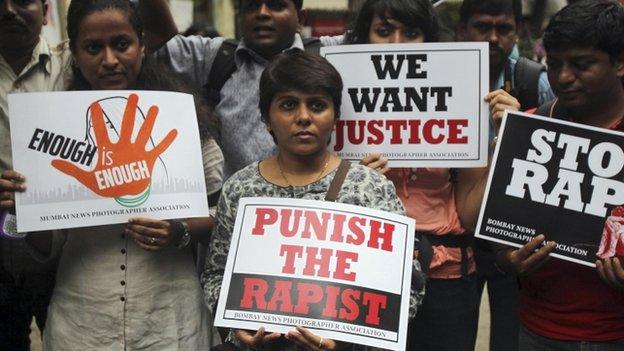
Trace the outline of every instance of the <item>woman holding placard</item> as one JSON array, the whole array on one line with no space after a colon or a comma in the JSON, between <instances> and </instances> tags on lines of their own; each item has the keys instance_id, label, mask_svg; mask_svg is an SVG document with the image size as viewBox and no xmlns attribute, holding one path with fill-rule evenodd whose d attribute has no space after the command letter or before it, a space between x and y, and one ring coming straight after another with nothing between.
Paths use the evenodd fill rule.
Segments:
<instances>
[{"instance_id":1,"label":"woman holding placard","mask_svg":"<svg viewBox=\"0 0 624 351\"><path fill-rule=\"evenodd\" d=\"M328 151L327 146L339 114L341 101L342 81L337 71L323 58L303 53L279 55L263 72L260 83L260 108L262 117L278 148L278 153L271 158L251 164L231 177L224 185L222 196L218 205L215 231L210 244L210 251L202 281L208 306L214 310L218 299L238 208L238 199L245 197L273 197L318 200L332 199L340 203L351 204L401 214L405 212L395 193L393 185L382 176L369 168L359 165L343 168L341 159ZM238 330L230 333L230 339L237 345L246 349L287 350L341 350L349 345L322 338L305 328L298 328L282 336L278 333L265 334L262 328L257 331ZM417 303L422 297L422 281L418 262L414 261L410 315L414 315ZM329 190L334 179L341 179L340 174L344 175L343 181L337 183L336 193ZM355 349L364 349L364 346L354 345Z\"/></svg>"},{"instance_id":2,"label":"woman holding placard","mask_svg":"<svg viewBox=\"0 0 624 351\"><path fill-rule=\"evenodd\" d=\"M473 350L476 338L479 299L476 276L469 228L475 224L482 198L487 174L487 168L469 169L425 168L391 169L386 175L394 184L409 216L416 220L417 237L421 237L420 248L416 253L428 274L426 293L421 309L410 327L408 349L425 350ZM439 28L436 16L430 0L366 0L347 36L347 41L354 44L378 44L438 42ZM517 110L520 106L515 98L500 89L484 97L490 104L492 117L500 120L505 109Z\"/></svg>"},{"instance_id":3,"label":"woman holding placard","mask_svg":"<svg viewBox=\"0 0 624 351\"><path fill-rule=\"evenodd\" d=\"M54 292L43 337L43 345L45 350L105 350L145 349L160 350L207 350L210 346L210 317L205 308L190 245L212 228L212 218L167 221L147 218L131 218L128 224L72 229L49 234L39 233L27 236L27 240L44 259L61 254ZM71 2L68 13L68 37L74 60L74 78L70 88L74 90L184 90L183 84L175 81L146 59L144 52L142 25L135 6L129 0L84 0ZM147 153L165 148L170 135L154 146L144 129L150 129L157 112L149 110L141 126L135 141L131 140L132 130L123 124L133 124L137 113L137 94L128 94L128 99L122 98L126 110L120 127L111 116L116 109L106 110L105 104L92 104L89 127L98 137L120 131L119 139L128 137L126 150L140 139L152 144ZM208 132L207 122L201 121L205 176L209 195L219 190L222 177L222 153ZM86 173L63 161L55 160L52 166L84 183Z\"/></svg>"}]
</instances>

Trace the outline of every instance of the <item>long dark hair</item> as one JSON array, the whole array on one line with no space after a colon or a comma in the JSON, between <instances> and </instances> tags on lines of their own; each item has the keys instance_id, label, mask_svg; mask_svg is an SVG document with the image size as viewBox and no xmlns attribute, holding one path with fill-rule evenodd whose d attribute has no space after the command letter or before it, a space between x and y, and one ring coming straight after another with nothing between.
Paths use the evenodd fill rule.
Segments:
<instances>
[{"instance_id":1,"label":"long dark hair","mask_svg":"<svg viewBox=\"0 0 624 351\"><path fill-rule=\"evenodd\" d=\"M197 93L175 75L172 71L149 56L146 56L143 60L140 71L134 85L127 88L135 90L153 90L182 92L192 94L194 98L200 132L203 137L210 137L219 138L219 126L217 118L202 96ZM94 12L109 10L118 10L128 15L129 22L137 35L141 44L143 39L143 26L136 5L127 0L75 0L70 3L67 19L67 27L70 49L74 52L77 37L81 29L80 25L83 19ZM92 90L91 85L86 79L74 60L72 65L73 79L68 90Z\"/></svg>"},{"instance_id":2,"label":"long dark hair","mask_svg":"<svg viewBox=\"0 0 624 351\"><path fill-rule=\"evenodd\" d=\"M355 20L351 25L346 37L346 42L353 44L362 44L369 43L369 32L374 15L379 16L383 21L389 17L397 20L407 26L418 28L423 32L426 42L437 42L439 39L439 26L438 21L430 0L367 0L362 6Z\"/></svg>"}]
</instances>

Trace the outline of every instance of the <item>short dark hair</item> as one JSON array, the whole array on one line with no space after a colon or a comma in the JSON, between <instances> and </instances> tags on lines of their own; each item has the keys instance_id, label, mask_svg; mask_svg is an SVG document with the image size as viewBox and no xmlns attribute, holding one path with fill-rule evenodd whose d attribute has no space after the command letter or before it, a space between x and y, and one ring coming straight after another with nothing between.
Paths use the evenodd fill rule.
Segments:
<instances>
[{"instance_id":1,"label":"short dark hair","mask_svg":"<svg viewBox=\"0 0 624 351\"><path fill-rule=\"evenodd\" d=\"M436 42L439 38L439 26L437 18L430 0L367 0L360 9L356 18L347 34L346 41L349 43L356 43L358 44L369 43L369 32L374 15L379 16L383 21L390 17L397 20L407 26L418 28L423 32L426 42Z\"/></svg>"},{"instance_id":2,"label":"short dark hair","mask_svg":"<svg viewBox=\"0 0 624 351\"><path fill-rule=\"evenodd\" d=\"M465 24L469 21L470 17L476 14L483 14L497 16L495 15L510 14L514 17L516 24L522 23L522 5L521 0L464 0L460 8L460 22Z\"/></svg>"},{"instance_id":3,"label":"short dark hair","mask_svg":"<svg viewBox=\"0 0 624 351\"><path fill-rule=\"evenodd\" d=\"M293 3L297 10L301 10L303 6L303 0L289 0ZM234 4L238 4L238 9L242 8L243 1L246 1L244 0L239 0Z\"/></svg>"},{"instance_id":4,"label":"short dark hair","mask_svg":"<svg viewBox=\"0 0 624 351\"><path fill-rule=\"evenodd\" d=\"M95 12L111 9L115 9L127 14L130 22L139 39L141 44L143 40L143 25L138 12L136 5L128 0L80 0L71 2L68 9L67 18L67 31L70 48L73 52L75 48L77 38L80 31L80 24L83 19L89 15Z\"/></svg>"},{"instance_id":5,"label":"short dark hair","mask_svg":"<svg viewBox=\"0 0 624 351\"><path fill-rule=\"evenodd\" d=\"M340 113L343 84L340 74L325 58L304 52L296 51L297 52L284 53L277 56L272 60L262 74L260 81L259 94L259 105L262 121L266 123L269 121L269 112L272 101L276 94L289 91L296 91L306 93L325 93L330 96L333 102L335 113L334 119L340 118Z\"/></svg>"},{"instance_id":6,"label":"short dark hair","mask_svg":"<svg viewBox=\"0 0 624 351\"><path fill-rule=\"evenodd\" d=\"M575 2L567 6L553 16L544 33L543 41L546 51L575 47L581 47L594 48L606 52L609 56L612 62L624 51L624 7L615 1L605 0L584 0Z\"/></svg>"}]
</instances>

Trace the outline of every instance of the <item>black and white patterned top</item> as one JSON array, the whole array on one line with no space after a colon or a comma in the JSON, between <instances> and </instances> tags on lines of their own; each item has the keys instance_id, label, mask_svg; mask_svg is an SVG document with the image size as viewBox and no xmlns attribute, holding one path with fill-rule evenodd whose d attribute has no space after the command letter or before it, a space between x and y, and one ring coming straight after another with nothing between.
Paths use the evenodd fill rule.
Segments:
<instances>
[{"instance_id":1,"label":"black and white patterned top","mask_svg":"<svg viewBox=\"0 0 624 351\"><path fill-rule=\"evenodd\" d=\"M211 312L215 310L219 295L237 212L239 198L250 197L296 198L314 200L324 200L327 191L335 175L336 169L316 182L303 186L294 186L284 187L276 185L266 180L259 172L258 162L254 162L232 176L224 185L217 209L216 226L212 236L204 271L201 276L201 282L205 295L205 302ZM383 176L365 166L353 164L346 177L337 198L336 202L355 205L405 215L405 210L397 195L393 184ZM413 266L412 285L409 315L412 319L424 295L424 278L418 261L413 260ZM353 349L358 350L374 350L373 348L355 345ZM291 343L285 350L299 350L295 345ZM264 349L256 347L256 351ZM272 349L269 344L266 349Z\"/></svg>"}]
</instances>

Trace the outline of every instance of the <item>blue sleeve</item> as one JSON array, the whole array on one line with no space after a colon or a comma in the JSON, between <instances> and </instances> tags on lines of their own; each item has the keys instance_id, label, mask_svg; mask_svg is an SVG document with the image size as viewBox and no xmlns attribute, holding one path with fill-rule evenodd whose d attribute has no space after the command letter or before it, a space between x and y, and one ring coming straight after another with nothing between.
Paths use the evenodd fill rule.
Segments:
<instances>
[{"instance_id":1,"label":"blue sleeve","mask_svg":"<svg viewBox=\"0 0 624 351\"><path fill-rule=\"evenodd\" d=\"M540 106L554 99L555 95L552 90L549 83L548 77L546 72L541 72L538 82L538 105Z\"/></svg>"}]
</instances>

